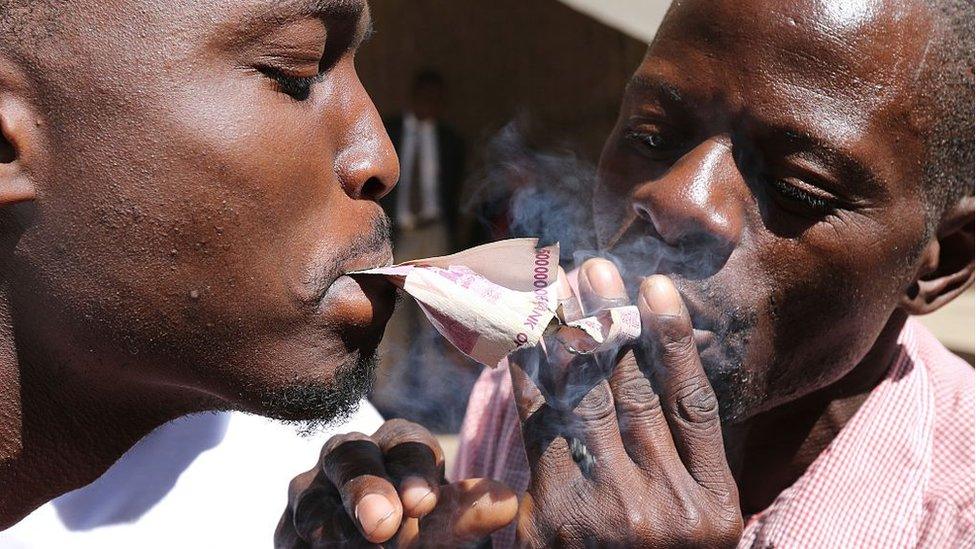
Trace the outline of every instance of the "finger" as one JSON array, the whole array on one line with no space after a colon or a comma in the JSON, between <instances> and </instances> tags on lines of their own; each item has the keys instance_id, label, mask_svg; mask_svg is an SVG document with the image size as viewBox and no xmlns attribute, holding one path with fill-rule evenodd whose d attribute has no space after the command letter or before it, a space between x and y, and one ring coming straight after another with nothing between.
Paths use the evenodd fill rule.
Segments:
<instances>
[{"instance_id":1,"label":"finger","mask_svg":"<svg viewBox=\"0 0 976 549\"><path fill-rule=\"evenodd\" d=\"M593 258L584 262L580 269L579 276L580 299L582 303L584 314L591 315L609 308L627 305L629 301L624 283L616 267L611 261L601 258Z\"/></svg>"},{"instance_id":2,"label":"finger","mask_svg":"<svg viewBox=\"0 0 976 549\"><path fill-rule=\"evenodd\" d=\"M418 547L420 546L420 542L419 519L415 518L406 518L396 536L396 547L400 549Z\"/></svg>"},{"instance_id":3,"label":"finger","mask_svg":"<svg viewBox=\"0 0 976 549\"><path fill-rule=\"evenodd\" d=\"M515 517L518 510L518 499L514 492L503 484L487 479L468 479L443 487L441 501L432 513L419 521L419 546L434 546L455 547L475 542L508 525Z\"/></svg>"},{"instance_id":4,"label":"finger","mask_svg":"<svg viewBox=\"0 0 976 549\"><path fill-rule=\"evenodd\" d=\"M639 302L645 337L643 344L653 363L652 370L660 394L662 409L668 422L677 451L692 477L702 486L717 492L726 493L734 486L725 455L719 416L718 401L702 367L694 339L691 321L679 293L667 277L655 274L642 283Z\"/></svg>"},{"instance_id":5,"label":"finger","mask_svg":"<svg viewBox=\"0 0 976 549\"><path fill-rule=\"evenodd\" d=\"M296 544L287 540L300 539L311 548L331 543L343 543L363 539L358 529L347 516L338 491L317 467L294 478L289 486L289 504L286 512L288 523L283 519L276 534L276 540L281 540L279 546L290 547L303 547L302 543Z\"/></svg>"},{"instance_id":6,"label":"finger","mask_svg":"<svg viewBox=\"0 0 976 549\"><path fill-rule=\"evenodd\" d=\"M560 267L557 272L557 281L556 290L558 305L561 309L561 317L563 321L568 322L577 320L583 317L582 309L579 301L572 287L564 270Z\"/></svg>"},{"instance_id":7,"label":"finger","mask_svg":"<svg viewBox=\"0 0 976 549\"><path fill-rule=\"evenodd\" d=\"M303 549L309 546L307 542L299 535L294 522L294 518L291 501L290 500L284 512L281 517L275 531L274 538L274 547L277 549Z\"/></svg>"},{"instance_id":8,"label":"finger","mask_svg":"<svg viewBox=\"0 0 976 549\"><path fill-rule=\"evenodd\" d=\"M540 363L539 373L535 378L547 401L554 403L562 399L569 365L574 357L567 349L568 342L562 336L568 330L577 331L566 327L561 327L554 335L546 336L544 342L547 360ZM560 267L557 272L556 294L558 306L557 311L560 318L565 323L583 318L582 309L564 270Z\"/></svg>"},{"instance_id":9,"label":"finger","mask_svg":"<svg viewBox=\"0 0 976 549\"><path fill-rule=\"evenodd\" d=\"M584 473L599 480L602 474L612 474L626 456L620 434L613 397L607 379L601 379L584 394L574 408L570 417L572 422L569 431L576 440L572 449L575 461L580 464ZM583 447L576 446L581 442Z\"/></svg>"},{"instance_id":10,"label":"finger","mask_svg":"<svg viewBox=\"0 0 976 549\"><path fill-rule=\"evenodd\" d=\"M288 507L286 512L291 529L296 537L308 542L315 542L321 539L324 533L323 526L334 513L346 513L338 497L338 493L321 472L316 468L301 474L292 479L288 486ZM288 536L287 528L279 528L279 532L284 536Z\"/></svg>"},{"instance_id":11,"label":"finger","mask_svg":"<svg viewBox=\"0 0 976 549\"><path fill-rule=\"evenodd\" d=\"M545 352L540 346L521 349L510 355L509 360L509 367L513 389L513 397L520 421L523 423L545 406L546 402L542 391L536 381L539 377L540 369L547 359Z\"/></svg>"},{"instance_id":12,"label":"finger","mask_svg":"<svg viewBox=\"0 0 976 549\"><path fill-rule=\"evenodd\" d=\"M639 366L634 351L628 351L613 370L609 382L615 405L623 445L628 454L637 465L644 468L681 465L666 418L663 413L658 395L654 392L651 382Z\"/></svg>"},{"instance_id":13,"label":"finger","mask_svg":"<svg viewBox=\"0 0 976 549\"><path fill-rule=\"evenodd\" d=\"M529 466L532 472L530 482L535 486L553 482L557 483L571 481L579 476L579 470L570 455L566 429L568 413L555 408L547 402L532 377L538 373L540 362L547 360L545 353L540 347L515 352L509 359L509 365L513 389L513 395L519 417L523 444Z\"/></svg>"},{"instance_id":14,"label":"finger","mask_svg":"<svg viewBox=\"0 0 976 549\"><path fill-rule=\"evenodd\" d=\"M353 519L363 536L372 543L381 543L387 541L394 535L399 527L403 512L399 497L386 471L381 450L371 438L361 433L350 433L333 437L323 447L320 465L325 477L337 488L346 511Z\"/></svg>"},{"instance_id":15,"label":"finger","mask_svg":"<svg viewBox=\"0 0 976 549\"><path fill-rule=\"evenodd\" d=\"M322 476L319 472L317 468L298 474L291 480L288 487L288 502L286 508L286 514L291 522L291 530L294 530L297 536L308 541L310 531L317 526L294 521L295 511L302 499L310 492L318 492L318 490L310 490L313 484L316 480L316 476ZM287 530L282 530L282 534L286 534ZM313 494L314 497L319 494Z\"/></svg>"},{"instance_id":16,"label":"finger","mask_svg":"<svg viewBox=\"0 0 976 549\"><path fill-rule=\"evenodd\" d=\"M425 428L417 424L401 419L386 421L374 434L372 438L376 441L384 455L386 471L396 486L405 516L416 518L422 517L433 510L437 501L439 488L443 477L444 458L442 449L434 436Z\"/></svg>"}]
</instances>

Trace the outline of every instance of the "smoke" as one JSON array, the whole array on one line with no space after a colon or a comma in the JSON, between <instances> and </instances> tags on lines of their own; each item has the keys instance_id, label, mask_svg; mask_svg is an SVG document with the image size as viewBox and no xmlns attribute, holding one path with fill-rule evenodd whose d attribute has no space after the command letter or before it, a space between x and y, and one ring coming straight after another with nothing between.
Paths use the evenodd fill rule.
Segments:
<instances>
[{"instance_id":1,"label":"smoke","mask_svg":"<svg viewBox=\"0 0 976 549\"><path fill-rule=\"evenodd\" d=\"M693 296L702 310L691 311L696 328L714 331L719 342L702 360L719 399L723 420L734 420L755 404L762 391L742 368L746 344L757 323L757 313L750 308L738 305L713 277L723 268L731 252L709 234L686 234L678 241L666 242L652 222L637 218L618 234L610 219L595 219L593 197L597 176L595 166L570 150L537 150L528 144L521 123L514 121L503 128L487 146L486 166L477 178L478 186L467 208L491 228L506 227L508 233L493 232L494 237L539 237L544 245L559 241L561 248L561 265L568 270L578 267L588 258L603 257L615 263L633 295L643 277L656 273L666 273L685 296ZM578 360L571 365L561 381L555 382L535 355L521 356L526 373L536 380L558 413L546 415L546 424L533 427L542 435L562 433L581 467L586 470L592 460L577 436L578 422L569 412L585 395L605 378L616 363L617 353L611 352L601 356ZM600 233L616 235L609 249L600 249L595 228L604 222L611 229ZM610 200L630 201L628 195Z\"/></svg>"},{"instance_id":2,"label":"smoke","mask_svg":"<svg viewBox=\"0 0 976 549\"><path fill-rule=\"evenodd\" d=\"M553 151L536 150L527 143L522 123L514 121L505 126L487 145L485 156L485 167L474 179L477 184L467 207L468 212L485 225L495 229L507 229L493 235L497 238L508 237L538 237L542 245L560 242L562 265L571 265L576 250L595 250L596 242L590 199L596 176L596 168L569 149ZM503 227L498 227L498 216L507 216Z\"/></svg>"},{"instance_id":3,"label":"smoke","mask_svg":"<svg viewBox=\"0 0 976 549\"><path fill-rule=\"evenodd\" d=\"M473 191L464 209L482 223L489 240L514 237L538 237L543 245L559 241L561 250L560 264L569 272L591 257L605 257L615 263L633 293L642 277L655 273L667 273L683 293L691 295L712 314L693 318L697 328L704 325L718 335L720 348L711 353L716 362L706 367L725 414L736 415L750 403L736 394L737 388L748 382L740 367L745 344L757 318L746 309L737 306L710 278L721 269L728 256L705 236L690 235L679 242L666 243L650 222L638 219L618 235L610 249L599 249L596 226L605 219L594 219L593 196L597 178L596 167L569 148L542 151L530 145L519 121L506 125L485 147L484 167L468 182ZM582 441L582 424L571 411L592 389L603 382L617 362L618 349L598 356L581 357L559 373L538 354L521 355L522 368L542 388L551 410L535 419L532 428L541 441L563 436L577 462L585 473L594 462ZM388 400L383 408L402 411L397 415L416 416L434 410L463 411L470 379L465 379L457 386L450 380L423 375L411 381L399 375L389 383L401 386L400 395ZM394 372L418 372L441 355L425 321L420 320L424 328L411 334L412 345L387 351L401 364ZM433 420L444 425L442 417Z\"/></svg>"}]
</instances>

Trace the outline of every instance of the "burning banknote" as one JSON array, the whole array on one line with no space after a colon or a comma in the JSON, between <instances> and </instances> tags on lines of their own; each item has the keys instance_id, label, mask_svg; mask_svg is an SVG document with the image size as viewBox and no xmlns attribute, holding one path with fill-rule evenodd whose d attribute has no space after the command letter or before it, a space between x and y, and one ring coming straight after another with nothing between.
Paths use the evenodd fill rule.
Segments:
<instances>
[{"instance_id":1,"label":"burning banknote","mask_svg":"<svg viewBox=\"0 0 976 549\"><path fill-rule=\"evenodd\" d=\"M537 248L537 239L524 238L499 241L445 256L411 261L392 266L350 273L355 275L383 276L413 297L435 328L458 349L479 363L493 367L502 359L519 348L537 345L544 335L558 335L571 353L585 354L618 347L635 339L640 333L640 318L636 306L611 308L597 316L568 321L563 318L557 293L557 280L559 269L559 244Z\"/></svg>"}]
</instances>

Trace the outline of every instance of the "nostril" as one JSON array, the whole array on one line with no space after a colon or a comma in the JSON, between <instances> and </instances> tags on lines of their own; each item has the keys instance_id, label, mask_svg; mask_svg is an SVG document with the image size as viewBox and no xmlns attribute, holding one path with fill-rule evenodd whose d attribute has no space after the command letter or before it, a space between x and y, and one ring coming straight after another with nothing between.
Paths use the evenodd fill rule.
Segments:
<instances>
[{"instance_id":1,"label":"nostril","mask_svg":"<svg viewBox=\"0 0 976 549\"><path fill-rule=\"evenodd\" d=\"M361 189L361 198L368 199L377 200L386 194L388 188L378 177L372 177L364 183Z\"/></svg>"},{"instance_id":2,"label":"nostril","mask_svg":"<svg viewBox=\"0 0 976 549\"><path fill-rule=\"evenodd\" d=\"M16 159L16 155L13 147L7 140L0 137L0 164L6 164L14 162Z\"/></svg>"},{"instance_id":3,"label":"nostril","mask_svg":"<svg viewBox=\"0 0 976 549\"><path fill-rule=\"evenodd\" d=\"M647 221L652 221L652 217L647 207L641 204L634 204L633 208L638 218L643 219Z\"/></svg>"}]
</instances>

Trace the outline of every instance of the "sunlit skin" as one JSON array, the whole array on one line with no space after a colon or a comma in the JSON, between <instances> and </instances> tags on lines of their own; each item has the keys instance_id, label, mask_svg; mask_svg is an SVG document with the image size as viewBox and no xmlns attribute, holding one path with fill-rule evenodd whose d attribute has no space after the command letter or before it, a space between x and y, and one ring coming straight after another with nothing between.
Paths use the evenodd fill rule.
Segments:
<instances>
[{"instance_id":1,"label":"sunlit skin","mask_svg":"<svg viewBox=\"0 0 976 549\"><path fill-rule=\"evenodd\" d=\"M928 4L914 0L842 1L823 0L676 0L625 92L618 121L604 148L593 201L600 246L620 264L596 258L581 265L579 293L584 315L633 302L640 309L644 333L634 352L592 360L572 357L553 344L547 353L535 348L510 356L513 391L532 477L520 504L517 531L520 546L570 546L735 546L741 534L744 516L764 509L805 471L850 419L890 366L907 315L932 312L959 295L973 283L973 197L969 194L931 212L923 168L931 157L922 138L933 129L931 80L925 56L938 33ZM586 394L554 395L539 372L567 372ZM590 461L581 460L566 438L585 444Z\"/></svg>"},{"instance_id":2,"label":"sunlit skin","mask_svg":"<svg viewBox=\"0 0 976 549\"><path fill-rule=\"evenodd\" d=\"M200 410L239 409L290 419L320 419L344 373L365 369L394 305L392 288L366 287L341 273L390 263L392 256L379 200L398 180L397 159L379 117L354 68L354 53L371 26L367 5L363 1L246 0L133 2L76 1L49 9L50 22L33 33L9 34L0 48L0 120L4 153L0 176L2 362L0 368L0 527L5 527L50 498L93 480L147 431L181 414ZM47 7L35 4L31 18L11 22L41 25ZM14 7L8 16L26 18Z\"/></svg>"},{"instance_id":3,"label":"sunlit skin","mask_svg":"<svg viewBox=\"0 0 976 549\"><path fill-rule=\"evenodd\" d=\"M940 258L940 247L971 239L972 199L940 219L937 235L927 234L920 158L925 154L911 113L919 108L919 80L931 19L923 4L912 2L823 2L805 0L775 3L683 2L666 20L626 90L618 122L604 149L594 204L602 244L606 246L623 231L617 249L644 237L673 253L657 270L672 277L692 315L701 358L721 403L729 446L747 445L729 453L745 484L741 486L745 508L762 509L829 443L884 372L896 351L895 341L908 313L927 313L963 291L972 283L972 255ZM654 260L634 254L626 266L624 277L650 274L641 266ZM941 278L957 282L946 287L922 284L926 296L911 295L916 280ZM757 480L755 501L747 480Z\"/></svg>"}]
</instances>

